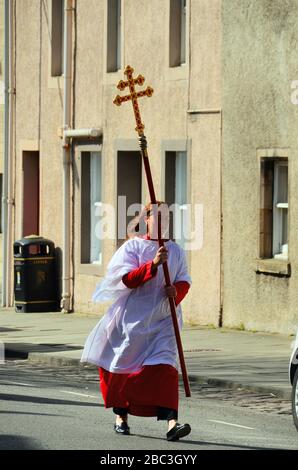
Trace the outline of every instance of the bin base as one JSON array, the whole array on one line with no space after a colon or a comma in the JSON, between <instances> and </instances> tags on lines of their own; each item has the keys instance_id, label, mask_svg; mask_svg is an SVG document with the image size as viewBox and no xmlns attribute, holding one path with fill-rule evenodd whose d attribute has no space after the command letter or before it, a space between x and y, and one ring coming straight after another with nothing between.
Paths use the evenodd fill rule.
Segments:
<instances>
[{"instance_id":1,"label":"bin base","mask_svg":"<svg viewBox=\"0 0 298 470\"><path fill-rule=\"evenodd\" d=\"M57 302L45 303L40 303L26 304L15 302L15 312L24 313L53 312L60 311L60 309Z\"/></svg>"}]
</instances>

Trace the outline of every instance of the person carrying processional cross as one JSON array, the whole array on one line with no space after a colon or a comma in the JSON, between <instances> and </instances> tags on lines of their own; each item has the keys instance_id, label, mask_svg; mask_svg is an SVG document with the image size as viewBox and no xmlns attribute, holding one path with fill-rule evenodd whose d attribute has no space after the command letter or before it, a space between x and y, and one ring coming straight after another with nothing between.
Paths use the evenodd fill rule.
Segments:
<instances>
[{"instance_id":1,"label":"person carrying processional cross","mask_svg":"<svg viewBox=\"0 0 298 470\"><path fill-rule=\"evenodd\" d=\"M178 424L178 361L177 346L181 365L181 348L179 331L182 327L182 317L181 302L188 292L191 282L187 267L185 252L179 245L167 237L168 227L168 211L165 203L156 200L154 192L149 162L144 161L149 187L151 201L130 226L131 232L128 238L116 252L109 263L105 277L97 286L92 298L94 302L115 301L88 336L82 355L81 361L96 364L99 370L100 386L106 408L112 408L116 418L114 429L118 435L129 435L128 414L143 417L155 417L168 423L166 438L170 441L175 441L191 433L190 424ZM142 85L145 79L141 76L132 79L133 68L127 66L125 71L128 81L119 81L118 88L122 90L128 85L130 92L129 97L116 97L113 103L120 105L122 101L132 100L143 157L146 152L146 140L143 134L143 126L138 107L137 98L144 95L151 96L153 92L152 88L136 93L134 84ZM188 396L190 396L187 379L184 384ZM176 325L173 329L173 309L175 315ZM186 368L181 367L185 377Z\"/></svg>"}]
</instances>

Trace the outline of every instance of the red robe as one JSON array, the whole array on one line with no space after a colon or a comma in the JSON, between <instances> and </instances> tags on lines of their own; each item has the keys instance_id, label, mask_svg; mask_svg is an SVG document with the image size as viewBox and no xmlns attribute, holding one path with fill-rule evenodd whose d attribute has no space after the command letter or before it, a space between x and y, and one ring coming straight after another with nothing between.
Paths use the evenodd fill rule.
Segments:
<instances>
[{"instance_id":1,"label":"red robe","mask_svg":"<svg viewBox=\"0 0 298 470\"><path fill-rule=\"evenodd\" d=\"M176 368L166 364L144 366L141 371L135 373L125 374L118 374L110 372L102 368L99 368L100 386L106 408L113 407L127 408L130 414L138 416L157 416L157 407L163 407L173 409L178 411L178 372ZM152 266L152 260L142 265L138 268L124 275L122 279L123 283L131 289L136 288L149 281L156 273L156 271L152 274L151 270ZM184 281L174 283L177 293L175 300L176 306L180 303L188 292L190 286L188 282Z\"/></svg>"}]
</instances>

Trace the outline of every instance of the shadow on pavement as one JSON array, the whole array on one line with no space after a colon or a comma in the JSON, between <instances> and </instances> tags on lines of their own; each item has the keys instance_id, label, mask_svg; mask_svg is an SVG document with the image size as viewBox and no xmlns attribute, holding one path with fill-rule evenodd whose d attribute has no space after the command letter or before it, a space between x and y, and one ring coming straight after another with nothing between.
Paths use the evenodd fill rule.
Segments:
<instances>
[{"instance_id":1,"label":"shadow on pavement","mask_svg":"<svg viewBox=\"0 0 298 470\"><path fill-rule=\"evenodd\" d=\"M101 406L99 407L104 407L104 405L99 403L81 402L68 400L52 399L45 398L41 397L29 396L25 395L9 394L0 393L0 400L12 401L32 403L36 403L52 405L68 405L83 406L96 407Z\"/></svg>"},{"instance_id":2,"label":"shadow on pavement","mask_svg":"<svg viewBox=\"0 0 298 470\"><path fill-rule=\"evenodd\" d=\"M55 414L45 413L39 413L20 411L2 411L1 409L0 414L5 414L12 415L10 414L24 415L49 416L55 417L54 416L64 417L68 417L71 415L66 415L58 414L60 415Z\"/></svg>"},{"instance_id":3,"label":"shadow on pavement","mask_svg":"<svg viewBox=\"0 0 298 470\"><path fill-rule=\"evenodd\" d=\"M16 331L21 331L21 329L17 328L16 328L0 327L0 332L2 333Z\"/></svg>"},{"instance_id":4,"label":"shadow on pavement","mask_svg":"<svg viewBox=\"0 0 298 470\"><path fill-rule=\"evenodd\" d=\"M217 442L201 441L197 441L186 439L179 439L179 441L172 441L173 445L178 442L186 445L189 444L197 446L207 446L205 445L211 446L211 445L219 447L225 447L242 450L240 449L259 450L272 450L272 448L261 447L253 446L229 444L221 443ZM165 438L162 438L151 436L135 434L131 434L131 436L134 436L139 438L150 439L165 440Z\"/></svg>"},{"instance_id":5,"label":"shadow on pavement","mask_svg":"<svg viewBox=\"0 0 298 470\"><path fill-rule=\"evenodd\" d=\"M81 350L84 348L81 346L71 346L67 344L54 344L42 343L38 344L26 343L4 343L5 351L5 357L8 358L28 359L29 353L36 352L42 352L46 353L51 352L57 352L68 351Z\"/></svg>"},{"instance_id":6,"label":"shadow on pavement","mask_svg":"<svg viewBox=\"0 0 298 470\"><path fill-rule=\"evenodd\" d=\"M27 450L42 449L42 447L38 442L37 440L27 437L13 435L9 435L1 434L0 437L0 450Z\"/></svg>"}]
</instances>

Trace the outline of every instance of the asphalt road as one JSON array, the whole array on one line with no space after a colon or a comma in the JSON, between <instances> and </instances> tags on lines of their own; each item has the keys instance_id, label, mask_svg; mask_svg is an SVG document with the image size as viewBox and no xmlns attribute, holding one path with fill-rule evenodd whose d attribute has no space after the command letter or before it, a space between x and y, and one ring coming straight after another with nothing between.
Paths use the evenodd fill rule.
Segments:
<instances>
[{"instance_id":1,"label":"asphalt road","mask_svg":"<svg viewBox=\"0 0 298 470\"><path fill-rule=\"evenodd\" d=\"M91 368L75 367L51 368L45 365L33 364L26 361L8 361L0 366L0 450L12 449L131 450L186 450L199 451L205 449L298 449L298 434L293 424L289 402L270 395L263 395L241 390L230 390L207 386L206 384L192 386L192 397L187 399L180 392L180 404L179 421L191 423L193 433L178 442L169 442L165 441L166 424L153 418L144 418L130 417L131 436L118 436L113 431L114 416L112 412L104 409L102 399L98 391L98 382L96 370Z\"/></svg>"}]
</instances>

